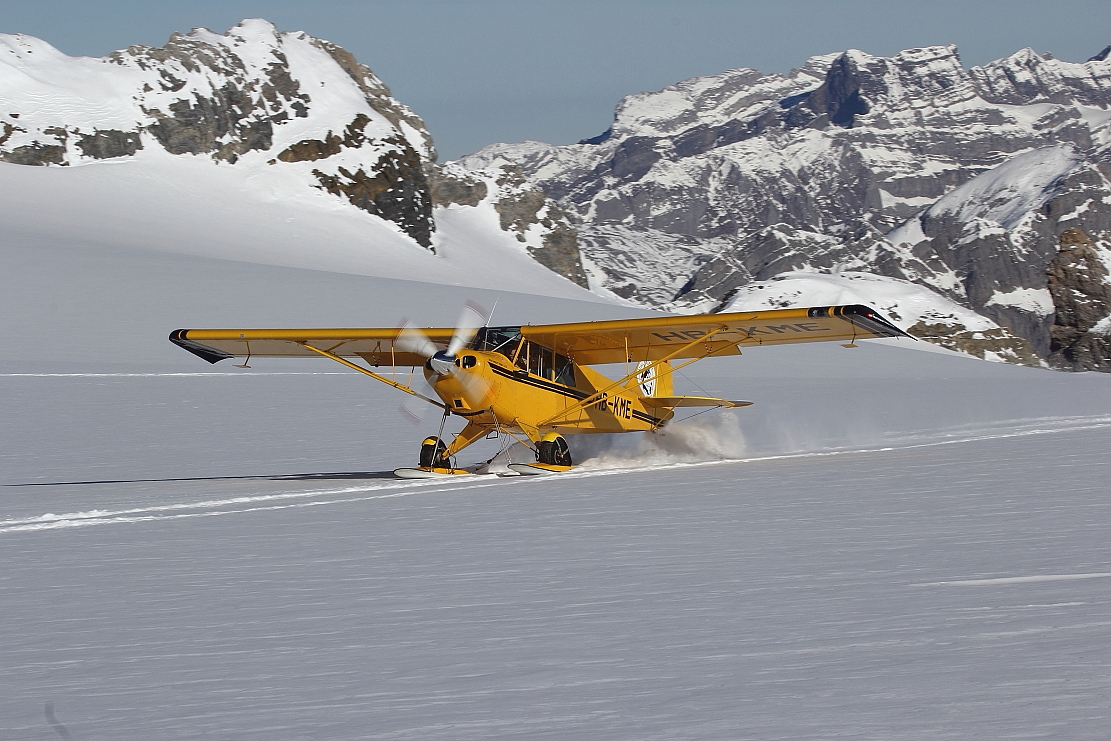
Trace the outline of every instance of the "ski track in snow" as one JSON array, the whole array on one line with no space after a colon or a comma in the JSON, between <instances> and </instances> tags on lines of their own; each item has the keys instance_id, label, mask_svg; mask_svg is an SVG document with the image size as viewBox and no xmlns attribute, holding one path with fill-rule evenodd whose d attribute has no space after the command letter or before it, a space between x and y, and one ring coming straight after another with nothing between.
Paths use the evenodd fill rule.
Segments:
<instances>
[{"instance_id":1,"label":"ski track in snow","mask_svg":"<svg viewBox=\"0 0 1111 741\"><path fill-rule=\"evenodd\" d=\"M496 485L494 481L477 482L468 478L468 484L444 487L442 481L437 481L371 486L334 488L243 497L108 511L95 510L62 514L49 513L36 517L0 521L0 533L78 527L94 525L133 523L257 512L394 498L423 493L435 493L480 488ZM295 499L306 499L314 497L332 497L393 489L404 489L396 492L368 496L293 502L273 505L232 508L241 505Z\"/></svg>"},{"instance_id":2,"label":"ski track in snow","mask_svg":"<svg viewBox=\"0 0 1111 741\"><path fill-rule=\"evenodd\" d=\"M1042 575L980 579L955 580L926 583L913 586L987 586L1034 583L1039 582L1069 581L1111 577L1111 572L1103 572L1099 573L1090 573L1055 575Z\"/></svg>"},{"instance_id":3,"label":"ski track in snow","mask_svg":"<svg viewBox=\"0 0 1111 741\"><path fill-rule=\"evenodd\" d=\"M386 483L295 491L113 510L93 510L0 520L0 535L85 527L97 525L132 524L169 520L231 515L389 499L418 495L452 493L498 486L548 481L554 477L498 476L483 475L450 483L441 479L421 481L390 481ZM883 453L994 440L1111 428L1111 415L1086 417L1053 417L997 423L986 429L982 427L912 433L895 439L899 444L876 447L861 447L713 460L668 462L636 466L630 461L621 466L593 467L588 459L579 470L558 475L560 480L566 480L712 466L750 464L813 458ZM1103 577L1111 574L1047 577L1019 577L1004 579L939 582L918 586L1002 584L1016 581Z\"/></svg>"}]
</instances>

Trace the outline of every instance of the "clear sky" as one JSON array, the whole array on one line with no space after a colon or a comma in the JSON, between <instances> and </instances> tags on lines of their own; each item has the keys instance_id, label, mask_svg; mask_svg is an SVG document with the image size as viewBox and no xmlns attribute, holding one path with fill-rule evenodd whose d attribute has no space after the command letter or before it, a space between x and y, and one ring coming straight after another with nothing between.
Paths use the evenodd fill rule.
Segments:
<instances>
[{"instance_id":1,"label":"clear sky","mask_svg":"<svg viewBox=\"0 0 1111 741\"><path fill-rule=\"evenodd\" d=\"M426 120L444 160L459 156L493 142L533 140L562 144L593 136L608 128L615 104L626 94L658 89L683 79L748 66L766 72L787 72L814 55L854 48L887 56L902 49L937 44L957 43L966 66L985 63L1028 46L1068 61L1083 61L1111 44L1111 0L641 0L210 0L0 0L0 33L26 33L44 39L67 54L97 56L134 44L162 46L171 32L202 26L222 33L244 17L263 17L285 30L301 30L341 45L374 70L400 98Z\"/></svg>"}]
</instances>

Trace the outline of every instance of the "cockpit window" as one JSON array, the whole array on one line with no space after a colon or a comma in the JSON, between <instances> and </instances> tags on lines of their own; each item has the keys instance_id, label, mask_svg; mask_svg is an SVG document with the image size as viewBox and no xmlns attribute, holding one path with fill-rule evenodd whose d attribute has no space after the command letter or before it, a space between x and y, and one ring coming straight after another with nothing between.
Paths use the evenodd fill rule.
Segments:
<instances>
[{"instance_id":1,"label":"cockpit window","mask_svg":"<svg viewBox=\"0 0 1111 741\"><path fill-rule=\"evenodd\" d=\"M497 352L503 355L508 359L512 360L521 339L520 327L486 327L480 329L471 345L473 350Z\"/></svg>"},{"instance_id":2,"label":"cockpit window","mask_svg":"<svg viewBox=\"0 0 1111 741\"><path fill-rule=\"evenodd\" d=\"M522 340L519 326L513 327L487 327L479 330L471 346L473 350L496 352L515 362L518 367L534 375L568 386L575 386L575 377L572 363L570 359L534 343ZM468 362L465 356L462 363Z\"/></svg>"}]
</instances>

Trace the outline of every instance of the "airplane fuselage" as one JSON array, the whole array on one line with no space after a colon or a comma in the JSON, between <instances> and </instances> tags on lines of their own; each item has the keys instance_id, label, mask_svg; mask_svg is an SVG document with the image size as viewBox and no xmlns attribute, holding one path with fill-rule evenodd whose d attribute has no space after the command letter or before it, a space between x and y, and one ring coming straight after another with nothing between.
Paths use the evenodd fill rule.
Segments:
<instances>
[{"instance_id":1,"label":"airplane fuselage","mask_svg":"<svg viewBox=\"0 0 1111 741\"><path fill-rule=\"evenodd\" d=\"M570 373L563 372L561 381L574 380L573 385L530 372L500 352L466 350L456 360L456 367L451 373L439 374L426 365L425 375L431 387L452 413L466 418L470 423L495 429L499 427L522 432L530 438L550 432L565 434L608 433L659 429L673 415L669 410L651 410L642 403L638 387L622 386L597 394L613 383L591 368L574 366Z\"/></svg>"}]
</instances>

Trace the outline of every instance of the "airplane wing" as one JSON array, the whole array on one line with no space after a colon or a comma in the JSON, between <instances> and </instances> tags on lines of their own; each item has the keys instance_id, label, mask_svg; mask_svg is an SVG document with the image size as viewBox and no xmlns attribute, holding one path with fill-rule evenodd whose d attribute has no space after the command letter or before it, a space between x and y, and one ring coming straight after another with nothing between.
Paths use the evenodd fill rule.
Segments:
<instances>
[{"instance_id":1,"label":"airplane wing","mask_svg":"<svg viewBox=\"0 0 1111 741\"><path fill-rule=\"evenodd\" d=\"M676 358L736 355L745 347L821 341L851 342L860 339L909 336L869 307L858 305L620 320L520 327L523 337L573 358L576 362L586 365L655 360L671 355ZM170 333L169 341L213 364L231 357L317 357L306 344L341 357L361 357L371 366L413 367L423 365L426 357L411 351L411 342L397 346L401 328L370 328L366 329L180 329ZM446 347L455 331L446 327L420 330L435 346Z\"/></svg>"},{"instance_id":2,"label":"airplane wing","mask_svg":"<svg viewBox=\"0 0 1111 741\"><path fill-rule=\"evenodd\" d=\"M361 357L371 366L417 367L424 364L426 357L411 351L411 343L405 343L406 351L395 347L398 336L403 330L397 328L361 329L179 329L171 333L169 338L171 342L211 363L234 357L319 357L318 353L306 348L306 343L340 357ZM455 330L448 328L421 329L421 333L438 346L446 347Z\"/></svg>"},{"instance_id":3,"label":"airplane wing","mask_svg":"<svg viewBox=\"0 0 1111 741\"><path fill-rule=\"evenodd\" d=\"M909 336L872 309L861 305L840 306L681 316L521 327L522 335L527 339L566 355L585 365L657 360L669 356L680 358L737 355L743 347L824 341L851 342L862 339Z\"/></svg>"}]
</instances>

